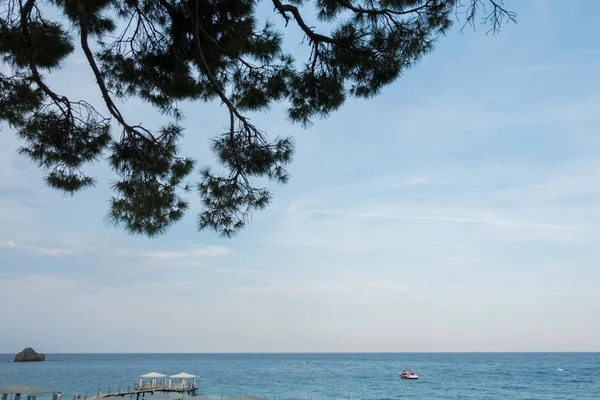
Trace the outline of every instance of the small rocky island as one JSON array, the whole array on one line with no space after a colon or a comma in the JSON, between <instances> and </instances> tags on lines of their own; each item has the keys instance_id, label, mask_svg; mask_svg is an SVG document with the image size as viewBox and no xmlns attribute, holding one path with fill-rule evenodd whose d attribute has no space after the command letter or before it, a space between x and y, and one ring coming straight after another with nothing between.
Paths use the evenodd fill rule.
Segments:
<instances>
[{"instance_id":1,"label":"small rocky island","mask_svg":"<svg viewBox=\"0 0 600 400\"><path fill-rule=\"evenodd\" d=\"M36 351L29 347L27 348L15 355L14 362L36 362L43 361L45 360L45 356L46 355L37 353Z\"/></svg>"}]
</instances>

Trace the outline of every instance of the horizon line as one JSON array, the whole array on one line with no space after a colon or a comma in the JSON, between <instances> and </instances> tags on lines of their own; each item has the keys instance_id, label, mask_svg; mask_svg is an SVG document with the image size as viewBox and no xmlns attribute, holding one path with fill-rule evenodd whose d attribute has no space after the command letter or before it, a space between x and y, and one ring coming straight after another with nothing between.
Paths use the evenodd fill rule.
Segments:
<instances>
[{"instance_id":1,"label":"horizon line","mask_svg":"<svg viewBox=\"0 0 600 400\"><path fill-rule=\"evenodd\" d=\"M565 350L555 351L537 351L532 351L385 351L381 352L373 351L350 351L346 352L342 351L322 352L227 352L42 352L42 354L49 355L57 354L64 355L68 354L79 355L313 355L346 354L593 354L600 353L600 350L572 351ZM13 352L9 353L3 352L0 355L12 355L19 352Z\"/></svg>"}]
</instances>

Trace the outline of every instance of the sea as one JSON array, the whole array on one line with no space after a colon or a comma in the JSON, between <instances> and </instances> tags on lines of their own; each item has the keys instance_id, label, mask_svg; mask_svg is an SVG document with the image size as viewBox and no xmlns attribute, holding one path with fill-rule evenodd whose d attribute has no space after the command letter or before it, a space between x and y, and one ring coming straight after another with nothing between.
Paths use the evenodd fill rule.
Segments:
<instances>
[{"instance_id":1,"label":"sea","mask_svg":"<svg viewBox=\"0 0 600 400\"><path fill-rule=\"evenodd\" d=\"M88 394L105 393L109 385L114 392L120 384L122 389L137 383L141 374L157 372L169 375L184 372L198 375L201 393L220 399L242 395L260 396L272 400L295 398L316 400L471 399L483 400L538 399L571 399L575 400L600 399L600 353L363 353L303 354L47 354L47 361L39 363L12 363L13 355L0 355L0 386L23 384L50 387L61 392L63 400L71 400L72 396ZM414 371L421 377L417 381L401 380L398 373L406 367ZM151 395L144 400L153 400Z\"/></svg>"}]
</instances>

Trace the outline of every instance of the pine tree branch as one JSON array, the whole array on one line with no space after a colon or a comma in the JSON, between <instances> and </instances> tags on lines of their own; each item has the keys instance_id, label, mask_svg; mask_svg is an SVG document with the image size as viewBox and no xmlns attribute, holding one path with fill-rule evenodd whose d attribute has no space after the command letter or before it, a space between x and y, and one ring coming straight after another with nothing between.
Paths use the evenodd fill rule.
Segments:
<instances>
[{"instance_id":1,"label":"pine tree branch","mask_svg":"<svg viewBox=\"0 0 600 400\"><path fill-rule=\"evenodd\" d=\"M236 117L246 125L251 126L243 115L239 112L235 106L224 92L217 81L206 60L200 39L200 32L201 30L198 18L198 5L196 1L193 1L194 6L191 10L191 14L193 29L193 35L196 46L197 53L203 69L215 91L223 102Z\"/></svg>"},{"instance_id":2,"label":"pine tree branch","mask_svg":"<svg viewBox=\"0 0 600 400\"><path fill-rule=\"evenodd\" d=\"M36 0L29 0L22 6L20 14L21 31L29 47L29 58L28 63L33 79L38 86L53 102L65 117L65 118L70 119L72 118L72 113L69 100L64 96L60 96L48 87L44 82L36 64L36 49L30 34L29 27L29 23L30 15Z\"/></svg>"},{"instance_id":3,"label":"pine tree branch","mask_svg":"<svg viewBox=\"0 0 600 400\"><path fill-rule=\"evenodd\" d=\"M483 23L488 25L491 21L491 27L486 33L498 33L504 19L507 18L509 22L517 23L517 14L514 12L506 9L499 5L498 1L494 0L486 0L491 3L493 10L483 18ZM465 12L466 17L465 22L460 30L461 34L463 32L465 27L470 24L475 30L475 18L479 7L485 8L484 0L469 0L470 4L467 8ZM457 9L462 6L460 0L457 0Z\"/></svg>"},{"instance_id":4,"label":"pine tree branch","mask_svg":"<svg viewBox=\"0 0 600 400\"><path fill-rule=\"evenodd\" d=\"M373 56L378 54L372 50L349 45L345 41L339 40L333 38L316 32L307 25L303 19L298 8L295 6L288 4L284 4L279 0L272 0L275 7L284 18L286 21L286 26L291 17L286 13L291 13L298 25L303 31L309 39L310 42L313 47L310 58L311 67L311 71L314 76L318 60L321 55L318 44L325 43L343 48L351 52ZM383 13L381 14L393 21L396 28L399 28L399 22L395 20L393 16ZM423 7L428 6L431 0L429 0ZM407 11L408 12L417 12L418 9ZM344 4L348 2L344 0Z\"/></svg>"},{"instance_id":5,"label":"pine tree branch","mask_svg":"<svg viewBox=\"0 0 600 400\"><path fill-rule=\"evenodd\" d=\"M254 70L264 68L264 66L258 67L248 62L241 57L235 55L223 48L217 40L206 32L205 28L204 30L198 23L198 28L201 33L209 40L222 52L229 57L238 61L249 69Z\"/></svg>"},{"instance_id":6,"label":"pine tree branch","mask_svg":"<svg viewBox=\"0 0 600 400\"><path fill-rule=\"evenodd\" d=\"M194 42L201 65L213 88L217 93L222 102L227 106L230 114L230 126L229 133L230 141L234 154L236 166L236 172L233 178L234 180L241 175L248 186L249 184L248 179L244 171L237 149L235 138L235 117L239 120L248 135L261 137L258 130L251 124L247 120L228 97L218 83L205 58L200 38L200 31L201 31L198 12L198 2L194 1L193 6L189 11L191 15Z\"/></svg>"},{"instance_id":7,"label":"pine tree branch","mask_svg":"<svg viewBox=\"0 0 600 400\"><path fill-rule=\"evenodd\" d=\"M0 83L1 118L13 123L29 145L21 151L50 172L48 184L71 193L94 182L79 168L98 159L110 147L109 165L119 177L111 205L111 219L133 233L160 234L181 217L188 204L178 196L179 187L194 168L194 160L177 157L183 127L173 124L152 133L132 121L117 98L142 99L164 113L173 113L176 120L182 116L176 102L187 100L200 104L219 98L229 115L222 133L212 141L212 150L224 170L214 174L206 166L197 185L203 207L199 221L199 229L210 228L228 237L244 226L255 211L266 207L270 200L268 188L259 188L255 178L266 178L284 183L287 179L286 165L292 160L293 144L288 138L271 141L253 125L248 112L264 109L283 99L289 101L288 117L294 122L307 123L315 116L326 117L351 97L373 97L433 48L431 43L453 24L449 15L456 11L472 25L477 18L495 33L503 21L516 22L516 15L505 8L501 0L464 0L464 9L458 0L323 0L315 2L318 16L327 24L312 26L301 0L274 0L272 13L299 30L309 53L306 62L298 63L286 51L282 35L268 22L261 31L253 0L115 0L0 0L3 65L23 75L16 82ZM109 120L100 121L85 101L73 102L50 88L47 81L74 50L72 36L83 51L106 107L121 129L119 141L112 138ZM79 26L80 32L68 32L62 23L72 20ZM45 11L49 3L58 7L48 21ZM91 51L98 34L99 53Z\"/></svg>"},{"instance_id":8,"label":"pine tree branch","mask_svg":"<svg viewBox=\"0 0 600 400\"><path fill-rule=\"evenodd\" d=\"M297 23L307 36L314 42L321 42L333 44L341 44L333 38L315 32L305 23L297 7L289 4L284 4L279 0L272 0L275 7L284 18L287 24L290 18L287 13L291 13Z\"/></svg>"},{"instance_id":9,"label":"pine tree branch","mask_svg":"<svg viewBox=\"0 0 600 400\"><path fill-rule=\"evenodd\" d=\"M352 11L363 14L392 16L394 15L398 16L410 14L420 11L428 7L433 0L429 0L424 4L418 7L412 9L400 11L394 10L387 8L380 9L376 8L369 8L357 7L353 5L349 0L338 0L342 5Z\"/></svg>"},{"instance_id":10,"label":"pine tree branch","mask_svg":"<svg viewBox=\"0 0 600 400\"><path fill-rule=\"evenodd\" d=\"M127 123L118 108L115 104L110 95L101 72L96 62L92 52L89 46L88 40L89 32L87 16L85 6L83 0L79 0L78 5L80 32L80 42L87 60L94 74L98 86L101 92L104 101L111 114L123 127L127 135L131 138L135 136L142 137L147 137L137 129L142 129L144 133L148 135L151 140L156 141L156 139L151 133L151 132L141 126L132 126Z\"/></svg>"},{"instance_id":11,"label":"pine tree branch","mask_svg":"<svg viewBox=\"0 0 600 400\"><path fill-rule=\"evenodd\" d=\"M30 14L32 10L36 0L27 0L27 1L23 6L22 4L21 12L21 16L22 20L24 18L28 19Z\"/></svg>"},{"instance_id":12,"label":"pine tree branch","mask_svg":"<svg viewBox=\"0 0 600 400\"><path fill-rule=\"evenodd\" d=\"M488 32L498 33L499 31L504 17L508 18L508 21L516 23L516 19L517 15L514 12L507 10L498 4L498 2L493 0L489 0L493 7L492 13L487 16L484 20L487 24L491 19L492 23L492 26Z\"/></svg>"}]
</instances>

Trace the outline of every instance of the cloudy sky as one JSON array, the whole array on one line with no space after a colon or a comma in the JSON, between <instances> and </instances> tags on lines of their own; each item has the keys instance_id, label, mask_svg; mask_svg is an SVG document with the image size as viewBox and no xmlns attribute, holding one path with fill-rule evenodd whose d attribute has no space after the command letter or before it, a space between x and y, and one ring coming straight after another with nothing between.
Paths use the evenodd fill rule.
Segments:
<instances>
[{"instance_id":1,"label":"cloudy sky","mask_svg":"<svg viewBox=\"0 0 600 400\"><path fill-rule=\"evenodd\" d=\"M14 352L28 345L45 352L182 352L433 351L599 351L600 313L600 135L600 51L596 39L600 34L600 3L585 1L505 1L519 13L519 25L507 25L499 36L486 36L484 28L459 34L457 27L420 64L373 101L350 101L340 112L306 130L288 123L280 106L267 113L252 116L257 125L271 134L294 135L297 145L290 184L274 188L274 203L231 241L196 229L197 198L185 220L158 239L134 238L104 223L113 176L103 164L93 168L99 185L70 198L43 186L43 173L15 152L19 142L6 126L0 134L0 312L1 322L0 352ZM205 164L214 162L206 143L226 122L226 111L217 104L187 105L185 152ZM77 56L50 80L56 89L76 97L98 99L90 72ZM137 101L123 107L131 120L153 128L163 121L151 108ZM295 46L301 37L289 25L290 43Z\"/></svg>"}]
</instances>

